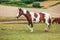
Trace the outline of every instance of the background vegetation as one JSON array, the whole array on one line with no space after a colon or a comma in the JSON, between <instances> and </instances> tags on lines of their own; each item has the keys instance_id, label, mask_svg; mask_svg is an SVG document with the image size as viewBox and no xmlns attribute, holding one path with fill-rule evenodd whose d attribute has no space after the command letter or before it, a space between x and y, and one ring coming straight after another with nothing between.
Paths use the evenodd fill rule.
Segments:
<instances>
[{"instance_id":1,"label":"background vegetation","mask_svg":"<svg viewBox=\"0 0 60 40\"><path fill-rule=\"evenodd\" d=\"M0 0L0 4L12 5L23 7L31 7L26 5L28 4L32 4L33 2L37 2L46 1L44 0Z\"/></svg>"}]
</instances>

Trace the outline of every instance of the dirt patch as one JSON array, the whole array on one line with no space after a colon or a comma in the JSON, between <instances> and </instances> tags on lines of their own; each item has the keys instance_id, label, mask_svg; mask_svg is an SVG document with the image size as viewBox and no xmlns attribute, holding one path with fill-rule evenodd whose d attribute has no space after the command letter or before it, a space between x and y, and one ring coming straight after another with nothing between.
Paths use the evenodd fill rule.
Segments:
<instances>
[{"instance_id":1,"label":"dirt patch","mask_svg":"<svg viewBox=\"0 0 60 40\"><path fill-rule=\"evenodd\" d=\"M4 22L0 22L0 24L25 24L29 22L26 21L8 21Z\"/></svg>"},{"instance_id":2,"label":"dirt patch","mask_svg":"<svg viewBox=\"0 0 60 40\"><path fill-rule=\"evenodd\" d=\"M0 16L11 17L15 17L18 12L18 8L16 7L6 6L0 5Z\"/></svg>"}]
</instances>

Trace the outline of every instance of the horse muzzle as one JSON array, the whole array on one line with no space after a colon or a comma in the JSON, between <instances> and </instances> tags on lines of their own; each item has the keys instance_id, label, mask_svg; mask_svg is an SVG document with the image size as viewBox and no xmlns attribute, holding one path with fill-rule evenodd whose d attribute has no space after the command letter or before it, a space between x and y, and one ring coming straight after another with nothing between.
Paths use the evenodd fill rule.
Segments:
<instances>
[{"instance_id":1,"label":"horse muzzle","mask_svg":"<svg viewBox=\"0 0 60 40\"><path fill-rule=\"evenodd\" d=\"M16 17L17 19L19 18L17 17Z\"/></svg>"}]
</instances>

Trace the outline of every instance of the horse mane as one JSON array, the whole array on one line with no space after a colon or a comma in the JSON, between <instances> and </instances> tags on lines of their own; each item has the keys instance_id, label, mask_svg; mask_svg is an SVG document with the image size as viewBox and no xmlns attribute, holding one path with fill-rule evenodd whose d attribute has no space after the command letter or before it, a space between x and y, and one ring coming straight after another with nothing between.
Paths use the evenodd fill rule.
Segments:
<instances>
[{"instance_id":1,"label":"horse mane","mask_svg":"<svg viewBox=\"0 0 60 40\"><path fill-rule=\"evenodd\" d=\"M18 7L19 11L23 10L20 8L19 8Z\"/></svg>"}]
</instances>

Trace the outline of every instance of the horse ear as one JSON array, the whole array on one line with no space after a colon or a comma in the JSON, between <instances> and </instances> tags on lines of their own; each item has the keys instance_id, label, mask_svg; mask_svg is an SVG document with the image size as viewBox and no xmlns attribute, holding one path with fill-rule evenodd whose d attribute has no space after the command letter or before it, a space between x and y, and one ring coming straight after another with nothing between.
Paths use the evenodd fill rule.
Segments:
<instances>
[{"instance_id":1,"label":"horse ear","mask_svg":"<svg viewBox=\"0 0 60 40\"><path fill-rule=\"evenodd\" d=\"M29 11L25 11L28 13L29 13Z\"/></svg>"},{"instance_id":2,"label":"horse ear","mask_svg":"<svg viewBox=\"0 0 60 40\"><path fill-rule=\"evenodd\" d=\"M23 9L19 8L17 9L21 10Z\"/></svg>"}]
</instances>

